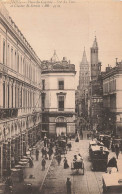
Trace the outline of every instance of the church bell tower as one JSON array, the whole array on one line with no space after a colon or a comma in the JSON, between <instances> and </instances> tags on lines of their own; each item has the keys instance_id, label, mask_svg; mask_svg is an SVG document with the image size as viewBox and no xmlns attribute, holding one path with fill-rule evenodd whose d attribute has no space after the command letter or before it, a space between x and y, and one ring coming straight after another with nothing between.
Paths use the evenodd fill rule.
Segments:
<instances>
[{"instance_id":1,"label":"church bell tower","mask_svg":"<svg viewBox=\"0 0 122 194\"><path fill-rule=\"evenodd\" d=\"M99 77L98 76L101 72L101 64L98 59L98 45L96 37L96 35L93 43L93 46L91 48L91 80L95 80Z\"/></svg>"}]
</instances>

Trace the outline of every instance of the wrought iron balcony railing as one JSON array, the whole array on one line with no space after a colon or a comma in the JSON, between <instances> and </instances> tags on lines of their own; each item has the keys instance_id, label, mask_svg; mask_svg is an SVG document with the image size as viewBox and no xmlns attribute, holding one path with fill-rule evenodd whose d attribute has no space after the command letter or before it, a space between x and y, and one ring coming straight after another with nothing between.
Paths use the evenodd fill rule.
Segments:
<instances>
[{"instance_id":1,"label":"wrought iron balcony railing","mask_svg":"<svg viewBox=\"0 0 122 194\"><path fill-rule=\"evenodd\" d=\"M18 115L18 109L16 108L9 108L5 109L7 108L3 109L5 108L0 108L0 119L2 119L10 117L17 117Z\"/></svg>"}]
</instances>

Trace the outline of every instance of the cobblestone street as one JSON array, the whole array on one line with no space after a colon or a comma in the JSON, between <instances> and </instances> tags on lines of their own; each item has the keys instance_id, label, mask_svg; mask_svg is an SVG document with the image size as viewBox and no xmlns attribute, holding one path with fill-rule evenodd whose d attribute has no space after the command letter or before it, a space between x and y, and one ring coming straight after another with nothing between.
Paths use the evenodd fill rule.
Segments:
<instances>
[{"instance_id":1,"label":"cobblestone street","mask_svg":"<svg viewBox=\"0 0 122 194\"><path fill-rule=\"evenodd\" d=\"M102 193L102 174L105 172L96 172L92 171L92 167L91 163L89 159L89 151L88 153L89 140L84 139L86 140L84 140L80 140L80 142L79 143L72 141L72 150L67 152L66 156L70 167L68 169L64 169L63 166L63 162L64 156L62 156L62 160L60 166L58 166L57 161L54 159L52 163L48 173L45 180L41 193L44 194L65 194L66 192L66 180L69 176L72 184L72 194L81 194L79 193L88 194L97 194ZM85 168L85 172L83 176L81 169L77 175L76 171L72 172L71 167L71 163L73 159L73 155L80 153L83 156L84 160ZM122 171L122 170L120 162L122 161L121 154L120 154L118 162L119 170L121 173ZM109 158L110 158L115 154L111 152L110 151Z\"/></svg>"}]
</instances>

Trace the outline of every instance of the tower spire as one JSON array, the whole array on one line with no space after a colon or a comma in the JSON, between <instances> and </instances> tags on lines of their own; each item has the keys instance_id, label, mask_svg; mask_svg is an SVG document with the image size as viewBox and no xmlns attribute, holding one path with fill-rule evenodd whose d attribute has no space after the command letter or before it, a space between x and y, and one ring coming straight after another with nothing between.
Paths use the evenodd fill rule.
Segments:
<instances>
[{"instance_id":1,"label":"tower spire","mask_svg":"<svg viewBox=\"0 0 122 194\"><path fill-rule=\"evenodd\" d=\"M59 61L58 57L56 53L56 50L54 50L54 53L51 59L52 63L53 62Z\"/></svg>"},{"instance_id":2,"label":"tower spire","mask_svg":"<svg viewBox=\"0 0 122 194\"><path fill-rule=\"evenodd\" d=\"M97 48L98 46L96 35L95 34L95 38L93 44L93 48Z\"/></svg>"},{"instance_id":3,"label":"tower spire","mask_svg":"<svg viewBox=\"0 0 122 194\"><path fill-rule=\"evenodd\" d=\"M87 64L88 63L86 55L85 46L84 49L82 58L82 62L80 63L84 64Z\"/></svg>"}]
</instances>

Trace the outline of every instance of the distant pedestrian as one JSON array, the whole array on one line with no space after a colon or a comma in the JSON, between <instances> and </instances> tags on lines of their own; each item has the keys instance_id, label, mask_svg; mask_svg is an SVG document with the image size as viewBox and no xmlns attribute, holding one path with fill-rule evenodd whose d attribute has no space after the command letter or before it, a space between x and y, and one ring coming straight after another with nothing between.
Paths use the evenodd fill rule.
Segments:
<instances>
[{"instance_id":1,"label":"distant pedestrian","mask_svg":"<svg viewBox=\"0 0 122 194\"><path fill-rule=\"evenodd\" d=\"M48 153L49 157L49 161L50 160L53 153L53 149L50 147Z\"/></svg>"},{"instance_id":2,"label":"distant pedestrian","mask_svg":"<svg viewBox=\"0 0 122 194\"><path fill-rule=\"evenodd\" d=\"M45 170L46 161L43 157L42 162L42 170Z\"/></svg>"},{"instance_id":3,"label":"distant pedestrian","mask_svg":"<svg viewBox=\"0 0 122 194\"><path fill-rule=\"evenodd\" d=\"M31 156L29 159L29 167L32 168L34 166Z\"/></svg>"},{"instance_id":4,"label":"distant pedestrian","mask_svg":"<svg viewBox=\"0 0 122 194\"><path fill-rule=\"evenodd\" d=\"M117 143L115 146L115 151L117 159L118 159L119 153L119 145Z\"/></svg>"},{"instance_id":5,"label":"distant pedestrian","mask_svg":"<svg viewBox=\"0 0 122 194\"><path fill-rule=\"evenodd\" d=\"M42 159L45 154L45 151L44 146L41 151L42 153Z\"/></svg>"},{"instance_id":6,"label":"distant pedestrian","mask_svg":"<svg viewBox=\"0 0 122 194\"><path fill-rule=\"evenodd\" d=\"M44 147L46 147L47 143L46 138L44 140Z\"/></svg>"},{"instance_id":7,"label":"distant pedestrian","mask_svg":"<svg viewBox=\"0 0 122 194\"><path fill-rule=\"evenodd\" d=\"M40 150L36 149L36 158L37 162L39 158L39 151Z\"/></svg>"},{"instance_id":8,"label":"distant pedestrian","mask_svg":"<svg viewBox=\"0 0 122 194\"><path fill-rule=\"evenodd\" d=\"M60 165L61 161L61 154L59 152L56 158L58 163L58 165Z\"/></svg>"},{"instance_id":9,"label":"distant pedestrian","mask_svg":"<svg viewBox=\"0 0 122 194\"><path fill-rule=\"evenodd\" d=\"M71 194L71 183L70 178L67 178L66 184L67 190L67 194Z\"/></svg>"},{"instance_id":10,"label":"distant pedestrian","mask_svg":"<svg viewBox=\"0 0 122 194\"><path fill-rule=\"evenodd\" d=\"M70 133L69 139L71 140L72 137Z\"/></svg>"},{"instance_id":11,"label":"distant pedestrian","mask_svg":"<svg viewBox=\"0 0 122 194\"><path fill-rule=\"evenodd\" d=\"M68 162L65 156L64 161L64 169L65 169L69 168Z\"/></svg>"},{"instance_id":12,"label":"distant pedestrian","mask_svg":"<svg viewBox=\"0 0 122 194\"><path fill-rule=\"evenodd\" d=\"M47 152L47 150L45 146L44 151L45 159L48 159Z\"/></svg>"}]
</instances>

